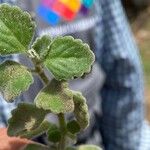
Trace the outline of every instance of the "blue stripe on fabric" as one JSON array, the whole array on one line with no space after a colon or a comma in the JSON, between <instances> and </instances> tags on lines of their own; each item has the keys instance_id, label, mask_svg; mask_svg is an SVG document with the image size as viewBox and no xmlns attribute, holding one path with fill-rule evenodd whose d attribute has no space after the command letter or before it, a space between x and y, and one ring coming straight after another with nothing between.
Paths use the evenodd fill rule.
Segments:
<instances>
[{"instance_id":1,"label":"blue stripe on fabric","mask_svg":"<svg viewBox=\"0 0 150 150\"><path fill-rule=\"evenodd\" d=\"M57 25L58 24L60 20L60 16L59 16L55 13L49 8L42 5L40 5L37 10L37 12L39 15L40 16L44 19L42 20L45 20L48 24L53 25Z\"/></svg>"}]
</instances>

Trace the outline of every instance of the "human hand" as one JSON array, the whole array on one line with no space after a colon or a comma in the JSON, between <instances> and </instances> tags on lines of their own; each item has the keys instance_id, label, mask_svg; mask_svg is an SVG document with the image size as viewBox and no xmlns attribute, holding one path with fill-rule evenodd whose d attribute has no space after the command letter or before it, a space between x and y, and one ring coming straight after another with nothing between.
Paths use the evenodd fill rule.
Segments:
<instances>
[{"instance_id":1,"label":"human hand","mask_svg":"<svg viewBox=\"0 0 150 150\"><path fill-rule=\"evenodd\" d=\"M7 129L5 128L0 128L0 150L19 150L24 147L24 146L28 144L33 143L33 142L26 139L17 138L15 137L11 137L7 136Z\"/></svg>"}]
</instances>

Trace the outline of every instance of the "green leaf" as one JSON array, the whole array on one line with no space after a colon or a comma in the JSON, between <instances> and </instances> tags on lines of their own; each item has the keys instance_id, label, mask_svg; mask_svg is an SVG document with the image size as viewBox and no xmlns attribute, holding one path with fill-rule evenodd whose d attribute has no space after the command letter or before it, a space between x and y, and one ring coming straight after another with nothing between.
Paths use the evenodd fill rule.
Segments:
<instances>
[{"instance_id":1,"label":"green leaf","mask_svg":"<svg viewBox=\"0 0 150 150\"><path fill-rule=\"evenodd\" d=\"M22 11L19 7L7 5L8 4L1 4L0 7L0 55L3 54L3 55L10 54L18 53L23 52L26 50L28 50L30 42L31 42L34 33L35 27L34 21L33 23L30 16L27 12Z\"/></svg>"},{"instance_id":2,"label":"green leaf","mask_svg":"<svg viewBox=\"0 0 150 150\"><path fill-rule=\"evenodd\" d=\"M30 139L31 139L40 135L44 133L48 130L51 125L52 124L47 121L45 119L40 125L40 126L35 129L30 131L31 132L26 132L19 137Z\"/></svg>"},{"instance_id":3,"label":"green leaf","mask_svg":"<svg viewBox=\"0 0 150 150\"><path fill-rule=\"evenodd\" d=\"M102 150L100 147L92 145L84 145L80 146L77 150Z\"/></svg>"},{"instance_id":4,"label":"green leaf","mask_svg":"<svg viewBox=\"0 0 150 150\"><path fill-rule=\"evenodd\" d=\"M55 143L59 142L61 138L61 134L60 130L55 124L51 124L51 125L48 130L47 134L48 138L48 140L54 143Z\"/></svg>"},{"instance_id":5,"label":"green leaf","mask_svg":"<svg viewBox=\"0 0 150 150\"><path fill-rule=\"evenodd\" d=\"M8 135L11 136L22 136L29 135L31 131L32 131L39 127L43 121L45 117L45 115L49 112L47 112L42 109L37 108L35 105L24 103L20 103L17 108L12 111L12 117L9 119L8 124L9 122L8 131Z\"/></svg>"},{"instance_id":6,"label":"green leaf","mask_svg":"<svg viewBox=\"0 0 150 150\"><path fill-rule=\"evenodd\" d=\"M11 101L19 95L20 95L20 93L28 89L28 88L33 81L33 80L32 76L30 72L28 72L27 68L15 62L6 62L1 65L0 66L0 93L2 93L2 94L7 101Z\"/></svg>"},{"instance_id":7,"label":"green leaf","mask_svg":"<svg viewBox=\"0 0 150 150\"><path fill-rule=\"evenodd\" d=\"M77 148L72 147L68 147L64 150L77 150Z\"/></svg>"},{"instance_id":8,"label":"green leaf","mask_svg":"<svg viewBox=\"0 0 150 150\"><path fill-rule=\"evenodd\" d=\"M77 39L76 40L69 36L65 36L67 37L59 37L53 40L50 47L50 51L45 62L45 64L49 70L53 73L54 77L58 80L67 80L72 79L75 77L80 77L85 73L89 73L91 69L91 65L93 64L94 60L94 55L87 44L82 43L82 41Z\"/></svg>"},{"instance_id":9,"label":"green leaf","mask_svg":"<svg viewBox=\"0 0 150 150\"><path fill-rule=\"evenodd\" d=\"M35 144L29 144L22 150L48 150L50 149L46 146L38 143L33 143Z\"/></svg>"},{"instance_id":10,"label":"green leaf","mask_svg":"<svg viewBox=\"0 0 150 150\"><path fill-rule=\"evenodd\" d=\"M43 89L37 96L35 100L36 106L39 108L43 108L45 110L49 110L54 113L57 114L61 113L72 112L74 109L73 96L72 92L68 89L68 85L64 82L60 82L53 79L48 86Z\"/></svg>"},{"instance_id":11,"label":"green leaf","mask_svg":"<svg viewBox=\"0 0 150 150\"><path fill-rule=\"evenodd\" d=\"M87 106L85 97L79 92L73 92L74 96L73 94L74 105L75 105L74 113L78 123L80 125L81 129L84 129L88 127L89 123L89 119L88 106Z\"/></svg>"},{"instance_id":12,"label":"green leaf","mask_svg":"<svg viewBox=\"0 0 150 150\"><path fill-rule=\"evenodd\" d=\"M35 42L34 42L32 47L39 56L41 60L44 60L48 54L49 50L50 50L50 46L51 42L52 41L50 36L44 35L43 37L37 38Z\"/></svg>"},{"instance_id":13,"label":"green leaf","mask_svg":"<svg viewBox=\"0 0 150 150\"><path fill-rule=\"evenodd\" d=\"M67 123L67 128L70 133L75 134L79 132L80 131L80 127L77 121L75 120L73 120Z\"/></svg>"}]
</instances>

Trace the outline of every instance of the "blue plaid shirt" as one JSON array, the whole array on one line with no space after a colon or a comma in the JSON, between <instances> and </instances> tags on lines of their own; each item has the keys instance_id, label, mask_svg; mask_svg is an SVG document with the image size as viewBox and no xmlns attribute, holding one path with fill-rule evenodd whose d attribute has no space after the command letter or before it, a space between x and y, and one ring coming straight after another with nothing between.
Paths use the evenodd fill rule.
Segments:
<instances>
[{"instance_id":1,"label":"blue plaid shirt","mask_svg":"<svg viewBox=\"0 0 150 150\"><path fill-rule=\"evenodd\" d=\"M97 60L101 66L105 73L106 77L103 88L100 92L102 97L102 115L98 116L98 122L99 130L102 136L103 144L106 150L150 150L150 130L148 124L144 122L144 111L143 102L144 98L143 93L144 90L143 85L143 75L139 53L129 27L126 17L122 8L120 0L97 0L97 13L99 13L99 20L95 28L95 31L93 36L95 39L95 45ZM10 115L10 110L15 107L14 104L8 104L0 99L0 110L1 108L0 117L0 127L6 126L6 122Z\"/></svg>"},{"instance_id":2,"label":"blue plaid shirt","mask_svg":"<svg viewBox=\"0 0 150 150\"><path fill-rule=\"evenodd\" d=\"M139 52L137 48L129 27L128 23L123 11L120 0L99 0L100 12L98 12L102 14L95 33L97 34L95 41L97 46L96 51L97 60L101 65L106 75L106 79L103 87L101 91L102 101L102 110L103 114L102 117L99 117L100 121L99 120L100 129L103 138L103 142L107 150L138 150L140 146L141 130L144 118L143 99L144 101L143 86L143 75L140 58L139 57Z\"/></svg>"}]
</instances>

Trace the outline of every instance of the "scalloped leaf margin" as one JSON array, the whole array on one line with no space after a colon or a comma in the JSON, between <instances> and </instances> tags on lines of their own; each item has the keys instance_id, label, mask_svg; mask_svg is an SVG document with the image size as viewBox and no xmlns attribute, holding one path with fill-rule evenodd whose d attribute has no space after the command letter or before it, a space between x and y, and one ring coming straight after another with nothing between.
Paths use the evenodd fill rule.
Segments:
<instances>
[{"instance_id":1,"label":"scalloped leaf margin","mask_svg":"<svg viewBox=\"0 0 150 150\"><path fill-rule=\"evenodd\" d=\"M35 131L35 129L36 129L41 125L44 120L45 117L48 112L42 109L37 108L35 105L26 103L20 103L17 108L12 111L12 116L8 121L9 126L8 127L8 135L11 136L18 136L29 137L33 134L32 131L36 132ZM44 131L46 129L42 127Z\"/></svg>"},{"instance_id":2,"label":"scalloped leaf margin","mask_svg":"<svg viewBox=\"0 0 150 150\"><path fill-rule=\"evenodd\" d=\"M27 70L27 68L15 62L8 61L0 65L0 92L4 98L6 100L11 102L12 101L23 92L26 91L33 82L33 78L31 73Z\"/></svg>"},{"instance_id":3,"label":"scalloped leaf margin","mask_svg":"<svg viewBox=\"0 0 150 150\"><path fill-rule=\"evenodd\" d=\"M38 108L41 108L45 110L50 110L52 113L57 114L62 113L73 112L74 108L73 97L72 91L69 90L68 87L67 83L58 81L54 79L49 83L49 85L44 88L37 96L35 100L35 103Z\"/></svg>"},{"instance_id":4,"label":"scalloped leaf margin","mask_svg":"<svg viewBox=\"0 0 150 150\"><path fill-rule=\"evenodd\" d=\"M46 60L44 63L49 70L53 73L54 77L58 80L67 80L72 79L76 77L81 77L83 74L88 73L90 72L91 68L92 65L95 59L95 57L93 53L90 49L88 45L84 43L80 40L78 39L74 39L74 38L70 36L67 36L63 37L58 37L51 42L49 54L47 55Z\"/></svg>"},{"instance_id":5,"label":"scalloped leaf margin","mask_svg":"<svg viewBox=\"0 0 150 150\"><path fill-rule=\"evenodd\" d=\"M35 27L35 23L31 20L31 16L26 12L21 10L19 7L15 6L11 6L7 4L0 4L0 55L4 55L18 53L23 52L28 49L31 42L32 38L34 34Z\"/></svg>"},{"instance_id":6,"label":"scalloped leaf margin","mask_svg":"<svg viewBox=\"0 0 150 150\"><path fill-rule=\"evenodd\" d=\"M37 38L35 42L33 43L32 47L39 56L40 59L44 61L50 50L50 45L52 41L51 37L47 35L44 35L44 36Z\"/></svg>"}]
</instances>

